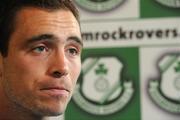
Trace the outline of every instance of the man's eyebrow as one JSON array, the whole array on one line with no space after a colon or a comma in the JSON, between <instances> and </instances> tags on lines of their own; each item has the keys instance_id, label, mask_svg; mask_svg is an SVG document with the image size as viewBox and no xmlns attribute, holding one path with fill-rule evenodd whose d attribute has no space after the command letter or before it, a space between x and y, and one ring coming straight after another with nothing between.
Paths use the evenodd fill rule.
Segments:
<instances>
[{"instance_id":1,"label":"man's eyebrow","mask_svg":"<svg viewBox=\"0 0 180 120\"><path fill-rule=\"evenodd\" d=\"M34 36L28 39L27 38L27 43L25 44L29 44L35 42L41 41L52 40L56 40L57 39L54 35L50 34L43 34L35 36Z\"/></svg>"},{"instance_id":2,"label":"man's eyebrow","mask_svg":"<svg viewBox=\"0 0 180 120\"><path fill-rule=\"evenodd\" d=\"M83 46L83 42L82 39L78 38L80 37L73 36L69 36L71 37L68 37L67 41L72 40L78 43L82 46Z\"/></svg>"},{"instance_id":3,"label":"man's eyebrow","mask_svg":"<svg viewBox=\"0 0 180 120\"><path fill-rule=\"evenodd\" d=\"M36 42L43 41L47 41L51 42L59 40L58 39L58 38L52 34L43 34L35 36L34 36L26 40L28 41L24 44L28 44L26 45ZM75 36L71 36L67 38L67 41L71 41L71 40L76 42L80 44L82 46L83 46L83 42L82 39L78 38L80 37Z\"/></svg>"}]
</instances>

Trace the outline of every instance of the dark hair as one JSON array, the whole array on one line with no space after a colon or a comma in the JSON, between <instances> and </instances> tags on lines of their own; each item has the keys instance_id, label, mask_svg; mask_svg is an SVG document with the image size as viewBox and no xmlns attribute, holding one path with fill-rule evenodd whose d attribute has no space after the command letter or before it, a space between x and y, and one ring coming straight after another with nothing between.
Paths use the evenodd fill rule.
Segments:
<instances>
[{"instance_id":1,"label":"dark hair","mask_svg":"<svg viewBox=\"0 0 180 120\"><path fill-rule=\"evenodd\" d=\"M0 52L4 57L7 56L8 52L8 48L9 42L10 37L15 28L14 27L15 25L14 20L16 16L16 13L20 10L25 7L34 7L41 8L49 10L51 10L66 9L71 11L75 17L78 22L79 22L79 14L77 9L72 1L73 0L0 0Z\"/></svg>"}]
</instances>

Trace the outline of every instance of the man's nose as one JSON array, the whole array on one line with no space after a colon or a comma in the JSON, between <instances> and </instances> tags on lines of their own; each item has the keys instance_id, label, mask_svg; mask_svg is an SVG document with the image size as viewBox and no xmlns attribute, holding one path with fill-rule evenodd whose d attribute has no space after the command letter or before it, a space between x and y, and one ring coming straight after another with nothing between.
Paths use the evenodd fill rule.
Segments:
<instances>
[{"instance_id":1,"label":"man's nose","mask_svg":"<svg viewBox=\"0 0 180 120\"><path fill-rule=\"evenodd\" d=\"M65 54L64 50L61 50L57 52L52 56L51 57L52 61L51 62L51 67L50 65L51 70L50 70L51 72L50 73L52 77L59 78L68 74L68 61Z\"/></svg>"}]
</instances>

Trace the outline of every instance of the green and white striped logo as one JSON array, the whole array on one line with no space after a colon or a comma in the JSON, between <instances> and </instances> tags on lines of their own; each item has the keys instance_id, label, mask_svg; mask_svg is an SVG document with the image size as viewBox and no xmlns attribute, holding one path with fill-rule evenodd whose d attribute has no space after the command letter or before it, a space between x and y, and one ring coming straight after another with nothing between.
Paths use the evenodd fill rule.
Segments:
<instances>
[{"instance_id":1,"label":"green and white striped logo","mask_svg":"<svg viewBox=\"0 0 180 120\"><path fill-rule=\"evenodd\" d=\"M133 95L134 90L132 81L123 81L121 77L121 72L123 68L123 64L115 57L111 57L107 56L109 57L92 57L86 58L84 62L83 63L82 69L81 82L78 83L74 94L73 97L74 102L83 110L89 113L96 115L105 115L112 114L124 108L131 99Z\"/></svg>"},{"instance_id":2,"label":"green and white striped logo","mask_svg":"<svg viewBox=\"0 0 180 120\"><path fill-rule=\"evenodd\" d=\"M157 2L163 5L174 8L180 8L180 0L156 0Z\"/></svg>"},{"instance_id":3,"label":"green and white striped logo","mask_svg":"<svg viewBox=\"0 0 180 120\"><path fill-rule=\"evenodd\" d=\"M75 0L76 3L81 7L91 11L98 12L102 12L111 10L117 7L126 0Z\"/></svg>"},{"instance_id":4,"label":"green and white striped logo","mask_svg":"<svg viewBox=\"0 0 180 120\"><path fill-rule=\"evenodd\" d=\"M149 91L150 95L154 102L158 104L161 108L167 111L174 113L180 113L180 57L179 55L171 54L163 57L159 62L159 67L161 75L160 76L161 80L151 80L149 86Z\"/></svg>"}]
</instances>

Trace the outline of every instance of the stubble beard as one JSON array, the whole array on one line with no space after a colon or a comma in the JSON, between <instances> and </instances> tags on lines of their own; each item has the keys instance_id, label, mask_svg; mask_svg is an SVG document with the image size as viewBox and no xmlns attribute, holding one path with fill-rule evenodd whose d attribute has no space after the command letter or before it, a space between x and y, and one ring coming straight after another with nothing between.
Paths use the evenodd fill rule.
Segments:
<instances>
[{"instance_id":1,"label":"stubble beard","mask_svg":"<svg viewBox=\"0 0 180 120\"><path fill-rule=\"evenodd\" d=\"M27 113L25 114L30 113L31 116L38 118L42 118L46 116L46 117L49 116L57 116L62 115L66 108L68 103L69 102L71 97L68 98L65 103L64 102L62 107L61 105L61 110L54 111L52 110L47 106L40 102L38 103L34 103L34 99L36 99L35 97L23 95L19 96L15 95L13 91L16 91L14 90L10 87L8 80L7 82L6 80L4 87L6 96L12 104L12 106L11 106L14 112L15 111L16 113L20 113L20 114L25 113Z\"/></svg>"}]
</instances>

